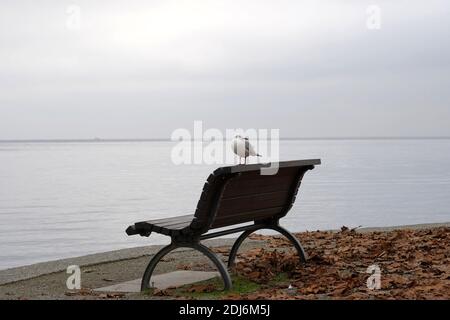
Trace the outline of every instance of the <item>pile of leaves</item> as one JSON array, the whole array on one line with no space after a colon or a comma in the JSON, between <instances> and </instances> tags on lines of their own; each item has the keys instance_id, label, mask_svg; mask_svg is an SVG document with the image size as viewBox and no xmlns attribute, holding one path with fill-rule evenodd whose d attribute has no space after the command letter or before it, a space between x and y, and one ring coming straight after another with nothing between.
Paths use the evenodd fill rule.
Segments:
<instances>
[{"instance_id":1,"label":"pile of leaves","mask_svg":"<svg viewBox=\"0 0 450 320\"><path fill-rule=\"evenodd\" d=\"M450 299L450 227L416 230L399 230L383 232L360 233L342 226L341 232L308 232L296 234L308 253L309 259L306 265L300 263L299 258L291 248L291 244L283 238L257 235L252 237L269 241L269 249L254 249L240 254L234 271L240 276L264 285L257 292L241 295L229 295L224 298L254 299ZM374 270L379 273L380 287L374 286ZM287 274L287 281L273 281L281 274Z\"/></svg>"}]
</instances>

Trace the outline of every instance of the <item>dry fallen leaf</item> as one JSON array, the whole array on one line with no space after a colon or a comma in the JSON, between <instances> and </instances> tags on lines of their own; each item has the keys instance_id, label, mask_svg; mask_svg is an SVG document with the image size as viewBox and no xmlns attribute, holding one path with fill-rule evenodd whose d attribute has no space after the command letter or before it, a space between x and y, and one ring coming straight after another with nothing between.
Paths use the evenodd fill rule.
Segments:
<instances>
[{"instance_id":1,"label":"dry fallen leaf","mask_svg":"<svg viewBox=\"0 0 450 320\"><path fill-rule=\"evenodd\" d=\"M386 232L359 233L344 226L340 232L308 232L296 234L304 246L310 257L306 266L300 264L298 257L293 250L285 251L273 251L261 249L252 249L239 255L239 261L235 267L236 273L258 283L267 283L280 273L288 274L290 281L297 289L295 294L287 294L285 290L278 289L271 286L261 289L254 293L238 296L242 299L363 299L450 299L450 245L450 228L443 227L424 230L397 230ZM369 276L366 272L367 267L376 263L381 268L381 290L368 290L366 284ZM279 248L286 245L286 241L280 237L259 236L254 238L270 241L269 248Z\"/></svg>"}]
</instances>

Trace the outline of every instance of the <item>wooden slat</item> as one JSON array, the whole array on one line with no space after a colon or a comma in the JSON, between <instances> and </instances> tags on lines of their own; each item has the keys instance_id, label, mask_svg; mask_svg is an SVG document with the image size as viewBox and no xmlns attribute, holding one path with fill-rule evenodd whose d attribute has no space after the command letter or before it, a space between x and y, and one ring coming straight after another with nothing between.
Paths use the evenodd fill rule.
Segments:
<instances>
[{"instance_id":1,"label":"wooden slat","mask_svg":"<svg viewBox=\"0 0 450 320\"><path fill-rule=\"evenodd\" d=\"M316 165L321 165L321 159L308 159L306 160L302 160L284 161L276 163L259 164L241 165L226 167L219 168L214 171L214 173L226 173L247 172L251 172L255 171L259 172L263 168L273 167L277 165L280 169L284 168L293 167L307 167L312 168Z\"/></svg>"},{"instance_id":2,"label":"wooden slat","mask_svg":"<svg viewBox=\"0 0 450 320\"><path fill-rule=\"evenodd\" d=\"M270 178L264 179L265 178L248 180L236 179L235 181L231 181L227 186L222 199L226 199L242 195L258 194L263 193L281 191L286 191L290 189L292 185L294 177L275 176Z\"/></svg>"},{"instance_id":3,"label":"wooden slat","mask_svg":"<svg viewBox=\"0 0 450 320\"><path fill-rule=\"evenodd\" d=\"M192 214L188 215L186 215L171 217L168 218L154 219L146 221L144 222L155 224L159 224L167 222L171 222L173 221L193 219L194 215Z\"/></svg>"},{"instance_id":4,"label":"wooden slat","mask_svg":"<svg viewBox=\"0 0 450 320\"><path fill-rule=\"evenodd\" d=\"M225 216L232 215L237 213L268 208L274 207L285 206L290 198L290 191L283 191L272 193L251 195L247 197L234 198L222 200L217 214L215 219Z\"/></svg>"},{"instance_id":5,"label":"wooden slat","mask_svg":"<svg viewBox=\"0 0 450 320\"><path fill-rule=\"evenodd\" d=\"M135 226L137 230L153 232L169 235L173 234L172 230L173 231L177 231L189 226L194 217L193 215L184 215L186 216L173 217L164 219L160 219L142 222L136 223ZM155 224L154 221L158 221Z\"/></svg>"},{"instance_id":6,"label":"wooden slat","mask_svg":"<svg viewBox=\"0 0 450 320\"><path fill-rule=\"evenodd\" d=\"M243 199L251 199L257 197L267 197L271 196L280 195L288 193L290 193L290 192L289 188L288 190L281 190L266 192L261 192L249 194L241 194L243 195L237 194L236 196L230 197L226 197L228 198L221 200L234 201L235 201Z\"/></svg>"},{"instance_id":7,"label":"wooden slat","mask_svg":"<svg viewBox=\"0 0 450 320\"><path fill-rule=\"evenodd\" d=\"M180 223L165 227L162 228L164 228L174 230L179 230L189 226L190 224L190 222L182 222L184 223Z\"/></svg>"},{"instance_id":8,"label":"wooden slat","mask_svg":"<svg viewBox=\"0 0 450 320\"><path fill-rule=\"evenodd\" d=\"M197 207L195 211L195 215L196 219L195 226L196 229L200 229L208 223L209 216L212 212L212 209L215 205L216 198L222 187L229 177L218 176L215 174L211 174L208 178L204 185L201 196L197 204Z\"/></svg>"},{"instance_id":9,"label":"wooden slat","mask_svg":"<svg viewBox=\"0 0 450 320\"><path fill-rule=\"evenodd\" d=\"M193 216L192 216L181 219L169 221L170 222L166 222L150 223L161 227L167 227L167 228L172 226L175 225L182 223L188 223L188 224L193 220Z\"/></svg>"},{"instance_id":10,"label":"wooden slat","mask_svg":"<svg viewBox=\"0 0 450 320\"><path fill-rule=\"evenodd\" d=\"M274 216L282 211L284 207L280 205L279 207L275 207L256 210L249 211L245 212L241 212L231 216L224 216L216 219L212 225L211 229L216 228L242 223L250 221L262 219Z\"/></svg>"},{"instance_id":11,"label":"wooden slat","mask_svg":"<svg viewBox=\"0 0 450 320\"><path fill-rule=\"evenodd\" d=\"M241 179L251 180L254 179L261 179L261 178L265 179L269 179L274 177L278 177L289 176L291 177L296 175L301 168L297 167L289 167L287 168L279 168L276 174L272 175L263 175L262 176L261 171L258 170L254 171L242 172L240 178Z\"/></svg>"}]
</instances>

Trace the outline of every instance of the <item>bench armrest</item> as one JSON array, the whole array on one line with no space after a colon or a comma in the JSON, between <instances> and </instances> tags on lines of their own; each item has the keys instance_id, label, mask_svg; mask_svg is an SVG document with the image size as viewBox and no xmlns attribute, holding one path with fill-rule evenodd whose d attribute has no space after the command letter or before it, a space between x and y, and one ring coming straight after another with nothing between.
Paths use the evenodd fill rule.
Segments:
<instances>
[{"instance_id":1,"label":"bench armrest","mask_svg":"<svg viewBox=\"0 0 450 320\"><path fill-rule=\"evenodd\" d=\"M138 230L135 225L130 225L126 230L126 234L129 236L138 234L142 236L146 236L146 237L150 236L151 232L142 230Z\"/></svg>"}]
</instances>

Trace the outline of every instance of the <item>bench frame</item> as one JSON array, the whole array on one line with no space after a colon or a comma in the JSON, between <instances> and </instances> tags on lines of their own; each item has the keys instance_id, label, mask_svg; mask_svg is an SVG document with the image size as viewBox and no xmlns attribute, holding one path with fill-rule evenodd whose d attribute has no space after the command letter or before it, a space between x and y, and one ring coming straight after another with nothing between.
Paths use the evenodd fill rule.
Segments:
<instances>
[{"instance_id":1,"label":"bench frame","mask_svg":"<svg viewBox=\"0 0 450 320\"><path fill-rule=\"evenodd\" d=\"M295 248L298 254L300 262L303 264L307 262L307 255L299 240L294 235L284 228L280 226L279 220L287 214L295 200L299 185L292 193L290 197L290 204L283 210L283 214L274 217L261 220L255 220L254 224L208 233L209 229L213 223L216 216L223 193L228 183L243 172L247 171L254 170L255 166L262 169L262 165L240 165L232 167L227 167L219 168L223 182L213 201L213 206L208 216L208 222L200 229L195 232L190 232L186 234L180 233L170 235L171 239L171 243L163 248L154 255L146 267L141 284L141 292L151 288L150 280L155 269L160 260L172 251L179 248L190 248L199 251L212 261L222 277L225 291L232 289L232 281L226 265L222 261L213 251L201 243L202 240L210 239L230 234L243 232L235 241L229 254L228 263L228 268L232 268L234 264L237 253L244 240L254 232L263 229L270 229L278 232L287 238ZM320 164L320 160L301 160L281 163L285 166L301 165L304 169L298 178L300 184L305 172L314 168L314 165ZM143 236L149 236L151 232L139 232L135 226L130 226L126 231L128 235L139 234Z\"/></svg>"},{"instance_id":2,"label":"bench frame","mask_svg":"<svg viewBox=\"0 0 450 320\"><path fill-rule=\"evenodd\" d=\"M141 292L151 288L150 283L151 277L159 261L166 255L172 251L179 248L191 248L201 252L212 261L220 273L223 280L225 290L230 290L232 287L232 281L226 266L218 256L210 249L199 241L244 231L235 241L229 254L228 264L228 268L232 268L238 251L244 240L255 231L263 229L269 229L277 231L286 237L295 247L299 256L301 263L307 263L307 255L303 247L297 238L287 230L279 225L278 221L272 222L260 223L226 230L203 235L196 239L178 239L172 236L172 242L156 253L147 266L144 273L141 284Z\"/></svg>"}]
</instances>

